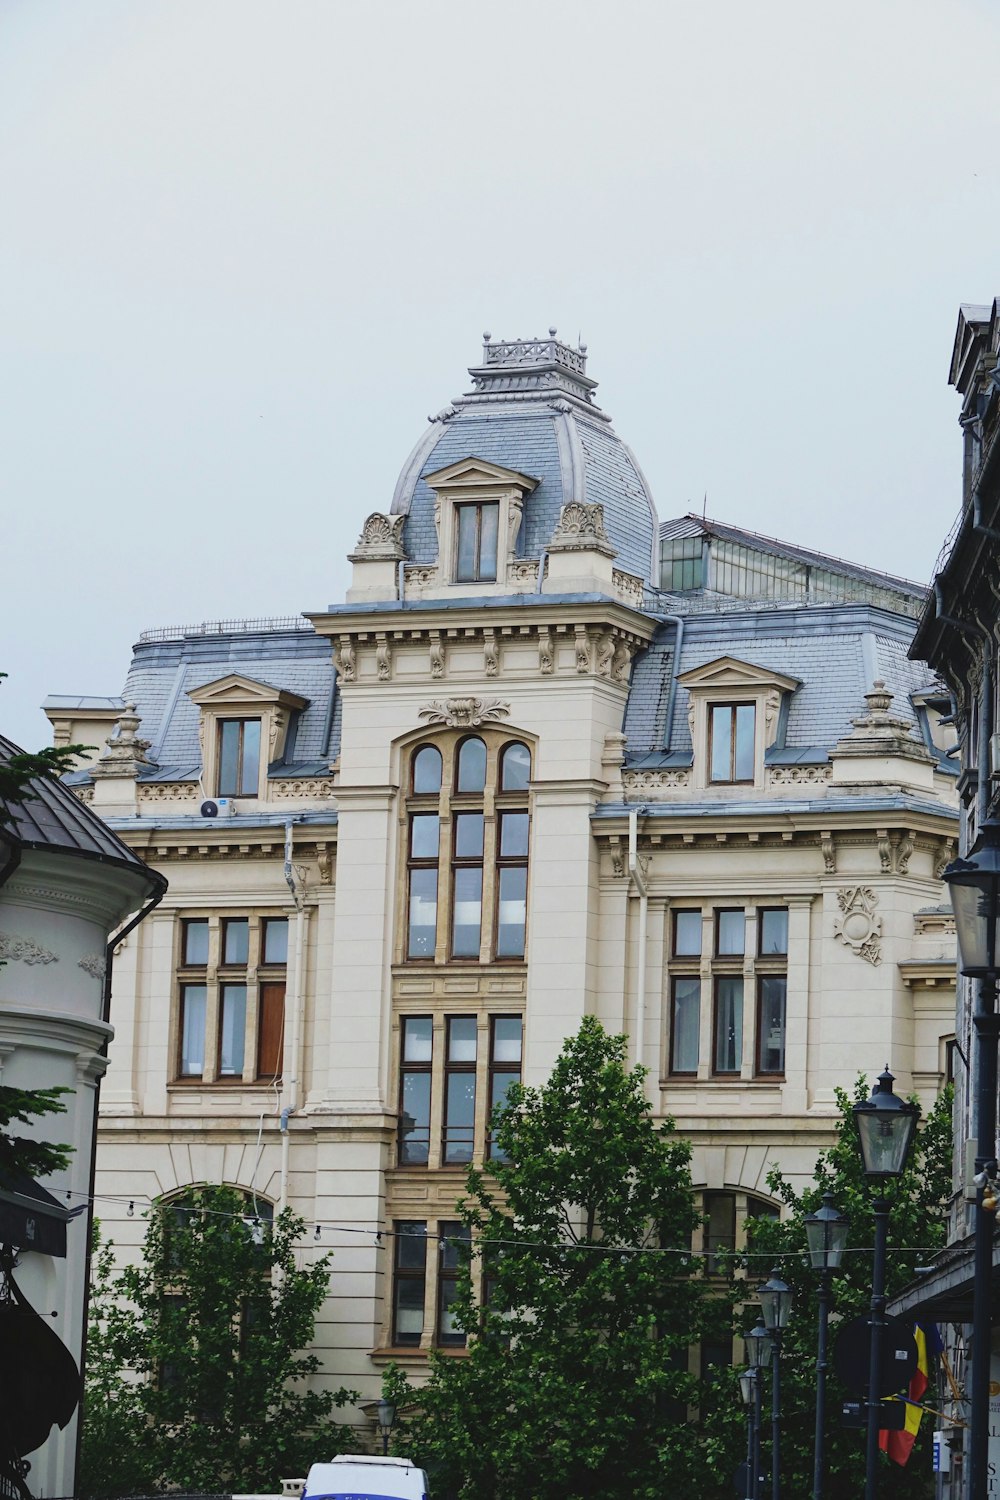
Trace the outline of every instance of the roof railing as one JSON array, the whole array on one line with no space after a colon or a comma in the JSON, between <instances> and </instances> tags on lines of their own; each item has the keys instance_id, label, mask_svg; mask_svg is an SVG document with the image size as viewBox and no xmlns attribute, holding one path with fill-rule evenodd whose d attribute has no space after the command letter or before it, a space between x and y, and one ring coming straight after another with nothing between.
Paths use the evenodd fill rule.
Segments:
<instances>
[{"instance_id":1,"label":"roof railing","mask_svg":"<svg viewBox=\"0 0 1000 1500\"><path fill-rule=\"evenodd\" d=\"M302 614L296 616L249 618L211 621L177 626L169 626L143 630L139 636L139 644L190 638L222 635L268 633L280 631L312 631L312 625Z\"/></svg>"}]
</instances>

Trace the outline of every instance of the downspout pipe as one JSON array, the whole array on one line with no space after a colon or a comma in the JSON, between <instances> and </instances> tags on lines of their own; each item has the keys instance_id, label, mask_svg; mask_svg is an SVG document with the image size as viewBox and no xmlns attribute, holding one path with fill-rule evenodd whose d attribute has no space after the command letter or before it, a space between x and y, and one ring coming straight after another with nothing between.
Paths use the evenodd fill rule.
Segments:
<instances>
[{"instance_id":1,"label":"downspout pipe","mask_svg":"<svg viewBox=\"0 0 1000 1500\"><path fill-rule=\"evenodd\" d=\"M633 1039L633 1065L640 1066L644 1056L646 1009L646 963L648 912L648 891L643 871L638 858L638 818L641 812L645 816L646 806L629 808L628 837L628 871L632 890L638 895L638 918L635 1009L635 1027Z\"/></svg>"},{"instance_id":2,"label":"downspout pipe","mask_svg":"<svg viewBox=\"0 0 1000 1500\"><path fill-rule=\"evenodd\" d=\"M281 1146L279 1212L287 1207L288 1195L290 1142L289 1119L298 1107L298 1078L302 1000L302 972L304 949L305 908L293 861L293 833L294 819L288 818L285 824L284 876L290 890L295 910L294 963L291 982L286 993L286 1007L285 1028L288 1044L285 1050L285 1064L287 1074L280 1120Z\"/></svg>"},{"instance_id":3,"label":"downspout pipe","mask_svg":"<svg viewBox=\"0 0 1000 1500\"><path fill-rule=\"evenodd\" d=\"M658 617L665 623L672 623L675 627L675 636L673 658L673 668L664 729L663 749L668 752L671 747L673 726L677 692L677 680L680 672L683 641L685 627L683 618L677 615L665 615Z\"/></svg>"}]
</instances>

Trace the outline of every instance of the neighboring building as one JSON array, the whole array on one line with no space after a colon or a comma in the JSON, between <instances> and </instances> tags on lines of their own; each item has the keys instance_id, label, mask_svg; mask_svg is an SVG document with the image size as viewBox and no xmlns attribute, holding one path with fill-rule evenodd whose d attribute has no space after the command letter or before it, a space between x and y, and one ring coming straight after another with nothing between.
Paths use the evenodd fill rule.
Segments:
<instances>
[{"instance_id":1,"label":"neighboring building","mask_svg":"<svg viewBox=\"0 0 1000 1500\"><path fill-rule=\"evenodd\" d=\"M953 942L939 877L956 844L957 801L942 689L906 657L925 591L903 581L692 516L660 528L643 474L595 401L584 353L549 339L487 344L470 392L437 415L404 467L389 510L364 519L346 602L298 620L151 631L136 646L110 755L73 778L75 789L141 855L170 876L170 893L115 969L117 1034L101 1113L100 1184L139 1204L221 1179L275 1205L288 1202L308 1221L306 1253L336 1249L331 1290L317 1336L325 1377L377 1393L379 1369L392 1357L419 1371L430 1346L462 1343L448 1316L453 1268L439 1250L471 1160L489 1159L488 1111L516 1078L539 1084L585 1012L629 1036L656 1112L673 1114L694 1143L694 1174L708 1217L707 1248L742 1243L747 1216L778 1212L765 1183L772 1161L802 1182L832 1138L835 1089L891 1061L902 1085L930 1100L949 1072L953 1026ZM57 700L48 713L69 738L116 700ZM134 1250L143 1227L112 1201L101 1212L115 1241Z\"/></svg>"},{"instance_id":2,"label":"neighboring building","mask_svg":"<svg viewBox=\"0 0 1000 1500\"><path fill-rule=\"evenodd\" d=\"M88 1240L96 1102L112 1031L108 1009L111 934L131 930L161 898L166 884L58 781L46 778L32 782L28 799L7 809L0 827L0 1075L4 1086L27 1090L58 1087L65 1089L66 1113L39 1118L29 1130L14 1126L13 1131L73 1147L68 1167L45 1178L40 1190L30 1182L0 1182L0 1239L18 1249L17 1283L32 1305L53 1327L79 1367L87 1292ZM76 1416L30 1455L30 1488L35 1495L68 1496L75 1493ZM18 748L0 736L0 761L8 762Z\"/></svg>"},{"instance_id":3,"label":"neighboring building","mask_svg":"<svg viewBox=\"0 0 1000 1500\"><path fill-rule=\"evenodd\" d=\"M1000 628L1000 300L989 306L961 306L948 379L962 397L963 473L961 508L937 559L932 587L911 650L912 657L928 663L952 694L954 724L959 742L960 854L969 852L984 821L1000 817L1000 723L997 716L998 650ZM973 1181L977 1134L973 1013L976 999L976 983L963 979L958 987L956 1012L955 1191L952 1206L950 1245L920 1282L897 1299L889 1311L945 1324L951 1365L961 1385L971 1393L969 1361L973 1300L976 1187ZM968 1495L962 1472L963 1431L969 1408L949 1400L946 1408L954 1420L953 1445L956 1451L951 1472L943 1481L942 1496ZM1000 1250L994 1232L992 1381L1000 1380L1000 1321L996 1317L996 1301L1000 1286ZM996 1418L990 1415L990 1473L1000 1473L1000 1439L994 1436Z\"/></svg>"}]
</instances>

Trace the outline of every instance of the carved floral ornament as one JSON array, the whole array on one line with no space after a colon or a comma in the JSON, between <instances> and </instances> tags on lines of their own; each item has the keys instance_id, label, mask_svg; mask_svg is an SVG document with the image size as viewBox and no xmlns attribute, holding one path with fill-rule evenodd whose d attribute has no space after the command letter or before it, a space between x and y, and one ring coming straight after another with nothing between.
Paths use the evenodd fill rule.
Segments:
<instances>
[{"instance_id":1,"label":"carved floral ornament","mask_svg":"<svg viewBox=\"0 0 1000 1500\"><path fill-rule=\"evenodd\" d=\"M426 719L429 724L440 724L450 727L478 727L485 723L505 718L510 712L510 703L499 699L483 699L472 697L433 701L419 709L418 717Z\"/></svg>"},{"instance_id":2,"label":"carved floral ornament","mask_svg":"<svg viewBox=\"0 0 1000 1500\"><path fill-rule=\"evenodd\" d=\"M30 939L11 933L0 933L0 960L23 962L28 965L47 964L58 961L57 955Z\"/></svg>"},{"instance_id":3,"label":"carved floral ornament","mask_svg":"<svg viewBox=\"0 0 1000 1500\"><path fill-rule=\"evenodd\" d=\"M402 542L403 529L406 519L405 514L392 515L376 512L369 515L365 521L351 560L398 560L404 556Z\"/></svg>"},{"instance_id":4,"label":"carved floral ornament","mask_svg":"<svg viewBox=\"0 0 1000 1500\"><path fill-rule=\"evenodd\" d=\"M603 506L599 503L589 504L577 501L571 501L562 507L558 523L548 544L548 551L595 550L613 557L617 552L605 530Z\"/></svg>"},{"instance_id":5,"label":"carved floral ornament","mask_svg":"<svg viewBox=\"0 0 1000 1500\"><path fill-rule=\"evenodd\" d=\"M836 894L841 913L835 920L834 928L835 936L852 949L857 955L874 966L881 964L881 950L882 918L876 915L878 900L872 888L864 886L840 888Z\"/></svg>"}]
</instances>

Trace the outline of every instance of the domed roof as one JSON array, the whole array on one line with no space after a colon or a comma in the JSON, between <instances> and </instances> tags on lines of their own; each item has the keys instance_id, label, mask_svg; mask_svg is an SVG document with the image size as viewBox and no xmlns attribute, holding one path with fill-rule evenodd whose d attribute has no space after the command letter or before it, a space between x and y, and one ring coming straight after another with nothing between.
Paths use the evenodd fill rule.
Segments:
<instances>
[{"instance_id":1,"label":"domed roof","mask_svg":"<svg viewBox=\"0 0 1000 1500\"><path fill-rule=\"evenodd\" d=\"M29 794L24 801L7 803L0 799L0 829L15 838L22 848L48 850L115 864L145 878L150 892L166 885L165 879L149 867L89 808L80 802L70 789L55 777L41 776L29 782ZM20 752L19 747L0 735L0 763L7 763Z\"/></svg>"},{"instance_id":2,"label":"domed roof","mask_svg":"<svg viewBox=\"0 0 1000 1500\"><path fill-rule=\"evenodd\" d=\"M438 413L412 452L397 482L391 510L407 515L403 540L407 557L418 564L437 561L437 531L434 520L434 496L424 477L462 460L476 457L536 479L539 484L526 499L516 552L519 557L540 558L556 526L562 506L571 501L603 504L605 528L618 553L618 566L651 582L658 523L653 499L639 465L593 397L597 383L586 375L586 345L574 349L559 340L553 327L548 338L493 343L486 333L482 364L469 370L473 387Z\"/></svg>"}]
</instances>

